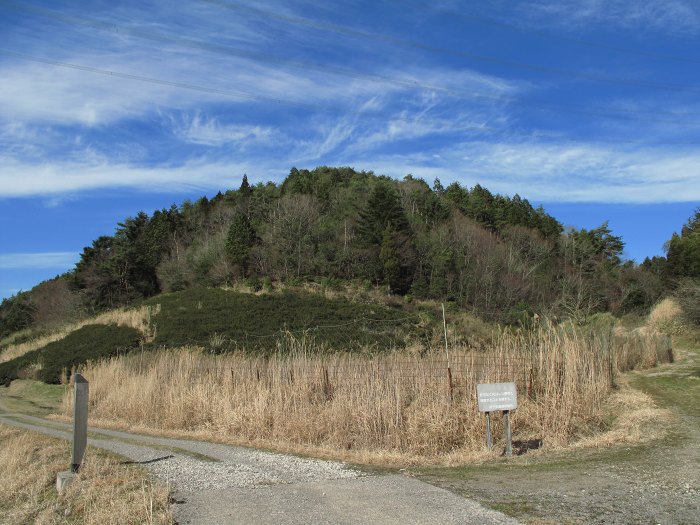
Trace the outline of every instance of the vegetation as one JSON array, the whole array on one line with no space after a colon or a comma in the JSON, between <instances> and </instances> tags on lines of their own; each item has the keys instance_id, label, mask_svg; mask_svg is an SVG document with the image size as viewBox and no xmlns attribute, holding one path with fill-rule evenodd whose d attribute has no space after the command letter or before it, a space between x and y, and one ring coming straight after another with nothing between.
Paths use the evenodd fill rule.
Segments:
<instances>
[{"instance_id":1,"label":"vegetation","mask_svg":"<svg viewBox=\"0 0 700 525\"><path fill-rule=\"evenodd\" d=\"M3 474L0 478L0 511L2 523L8 525L35 523L67 524L72 523L93 524L169 524L174 522L169 507L169 493L166 486L152 480L145 471L134 465L123 465L118 459L104 453L89 449L86 460L75 481L60 495L56 493L55 484L56 473L66 468L70 461L70 454L65 442L36 433L0 425L0 462L3 466Z\"/></svg>"},{"instance_id":2,"label":"vegetation","mask_svg":"<svg viewBox=\"0 0 700 525\"><path fill-rule=\"evenodd\" d=\"M57 383L68 377L72 369L89 361L126 353L138 346L142 338L142 333L132 327L121 327L113 325L94 324L84 326L56 341L52 342L41 348L30 351L20 356L0 364L0 384L8 385L12 381L19 378L34 376L42 381L49 383Z\"/></svg>"},{"instance_id":3,"label":"vegetation","mask_svg":"<svg viewBox=\"0 0 700 525\"><path fill-rule=\"evenodd\" d=\"M356 283L407 297L448 301L488 319L516 323L534 312L583 319L597 312L643 314L684 277L697 279L698 213L669 241L667 258L653 258L639 266L622 260L623 240L612 233L605 222L592 230L566 230L542 208L534 208L525 198L495 195L478 184L470 189L454 183L445 188L437 179L432 186L409 175L400 181L349 168L322 167L310 171L293 168L282 184L250 184L245 176L240 188L154 212L151 216L142 212L119 223L113 235L103 235L84 249L74 270L3 301L0 307L0 338L29 327L49 328L116 307L137 304L141 299L198 286L230 286L244 281L256 287L278 283L329 282Z\"/></svg>"},{"instance_id":4,"label":"vegetation","mask_svg":"<svg viewBox=\"0 0 700 525\"><path fill-rule=\"evenodd\" d=\"M310 339L288 336L287 352L264 356L236 353L215 356L190 348L119 357L86 366L84 373L91 378L92 415L104 421L170 431L193 432L224 440L233 438L242 443L366 460L402 460L460 461L483 448L484 418L478 414L473 393L477 382L509 380L518 382L519 406L513 417L515 439L545 439L549 445L563 444L605 426L601 407L618 373L633 368L644 368L669 359L665 339L651 333L629 334L620 332L612 340L609 333L590 334L572 328L556 328L546 324L530 331L502 332L488 353L477 353L462 345L450 349L451 389L444 354L372 353L322 353ZM64 397L64 413L70 414L71 396Z\"/></svg>"},{"instance_id":5,"label":"vegetation","mask_svg":"<svg viewBox=\"0 0 700 525\"><path fill-rule=\"evenodd\" d=\"M66 385L47 384L36 380L23 379L19 379L12 382L10 386L3 389L0 393L0 407L10 412L27 414L37 416L45 416L51 414L57 413L62 401L63 396L68 386Z\"/></svg>"},{"instance_id":6,"label":"vegetation","mask_svg":"<svg viewBox=\"0 0 700 525\"><path fill-rule=\"evenodd\" d=\"M168 293L146 301L146 305L159 305L160 313L156 320L156 334L151 346L171 348L188 345L197 345L215 353L240 349L248 351L284 349L287 334L313 338L321 348L337 350L385 350L405 346L408 341L416 341L425 336L418 315L380 305L366 305L354 303L344 298L329 299L306 292L285 292L257 295L232 291L197 287L184 291Z\"/></svg>"}]
</instances>

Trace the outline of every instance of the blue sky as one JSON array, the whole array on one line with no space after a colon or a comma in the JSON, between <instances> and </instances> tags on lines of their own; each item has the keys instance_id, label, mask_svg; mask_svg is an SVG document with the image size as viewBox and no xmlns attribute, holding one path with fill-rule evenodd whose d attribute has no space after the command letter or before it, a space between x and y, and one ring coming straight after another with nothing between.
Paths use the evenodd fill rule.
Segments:
<instances>
[{"instance_id":1,"label":"blue sky","mask_svg":"<svg viewBox=\"0 0 700 525\"><path fill-rule=\"evenodd\" d=\"M0 1L0 297L6 297L72 267L83 247L127 217L238 186L244 172L252 182L281 181L292 167L349 166L399 178L407 174L470 186L478 183L497 193L522 196L544 207L567 226L592 228L608 220L613 231L625 239L627 256L636 260L663 253L662 245L700 207L700 6L693 0L438 1L382 0L335 3L297 1L241 2L230 0L112 2Z\"/></svg>"}]
</instances>

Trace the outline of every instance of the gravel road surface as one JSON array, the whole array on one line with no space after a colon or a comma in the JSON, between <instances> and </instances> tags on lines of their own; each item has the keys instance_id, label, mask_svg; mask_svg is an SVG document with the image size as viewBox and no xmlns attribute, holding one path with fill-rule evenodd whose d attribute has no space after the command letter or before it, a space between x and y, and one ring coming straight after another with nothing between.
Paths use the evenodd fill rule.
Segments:
<instances>
[{"instance_id":1,"label":"gravel road surface","mask_svg":"<svg viewBox=\"0 0 700 525\"><path fill-rule=\"evenodd\" d=\"M310 459L212 443L147 436L90 427L89 445L114 452L149 469L157 477L170 483L173 487L174 515L178 524L289 524L445 524L516 525L518 521L451 492L407 476L392 474L368 474L338 462ZM70 440L69 424L25 415L1 413L0 422Z\"/></svg>"}]
</instances>

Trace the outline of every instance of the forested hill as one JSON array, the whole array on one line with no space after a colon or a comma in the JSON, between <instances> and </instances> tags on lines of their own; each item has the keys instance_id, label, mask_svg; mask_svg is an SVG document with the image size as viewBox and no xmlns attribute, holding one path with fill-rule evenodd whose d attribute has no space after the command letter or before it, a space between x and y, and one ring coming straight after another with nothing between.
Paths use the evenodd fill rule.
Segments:
<instances>
[{"instance_id":1,"label":"forested hill","mask_svg":"<svg viewBox=\"0 0 700 525\"><path fill-rule=\"evenodd\" d=\"M541 208L534 208L525 198L495 195L479 185L467 189L456 182L444 188L437 179L432 186L409 175L400 181L349 168L321 167L311 171L293 168L280 186L273 183L250 185L244 175L240 188L154 212L150 217L143 211L119 224L114 234L102 236L84 249L74 271L5 301L0 309L3 334L22 326L70 317L76 309L87 312L123 305L166 291L176 291L196 285L221 286L246 278L254 287L277 282L297 283L313 279L333 283L351 281L364 286L382 286L388 293L452 301L481 315L502 319L524 312L574 313L607 310L618 312L648 308L663 291L662 278L652 265L641 267L620 260L624 243L603 224L597 229L564 231L561 224Z\"/></svg>"}]
</instances>

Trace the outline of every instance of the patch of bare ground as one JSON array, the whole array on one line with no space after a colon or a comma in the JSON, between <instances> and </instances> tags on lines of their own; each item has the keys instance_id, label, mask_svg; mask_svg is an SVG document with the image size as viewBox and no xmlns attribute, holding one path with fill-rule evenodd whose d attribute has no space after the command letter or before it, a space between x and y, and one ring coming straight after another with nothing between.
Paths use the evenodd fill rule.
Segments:
<instances>
[{"instance_id":1,"label":"patch of bare ground","mask_svg":"<svg viewBox=\"0 0 700 525\"><path fill-rule=\"evenodd\" d=\"M627 374L620 382L620 389L610 398L608 408L611 414L618 414L607 432L579 440L573 447L560 450L537 450L510 459L502 458L476 466L448 469L417 469L412 473L422 479L470 498L533 525L564 524L700 524L700 410L696 402L700 397L700 346L696 342L678 352L676 362L650 370Z\"/></svg>"}]
</instances>

